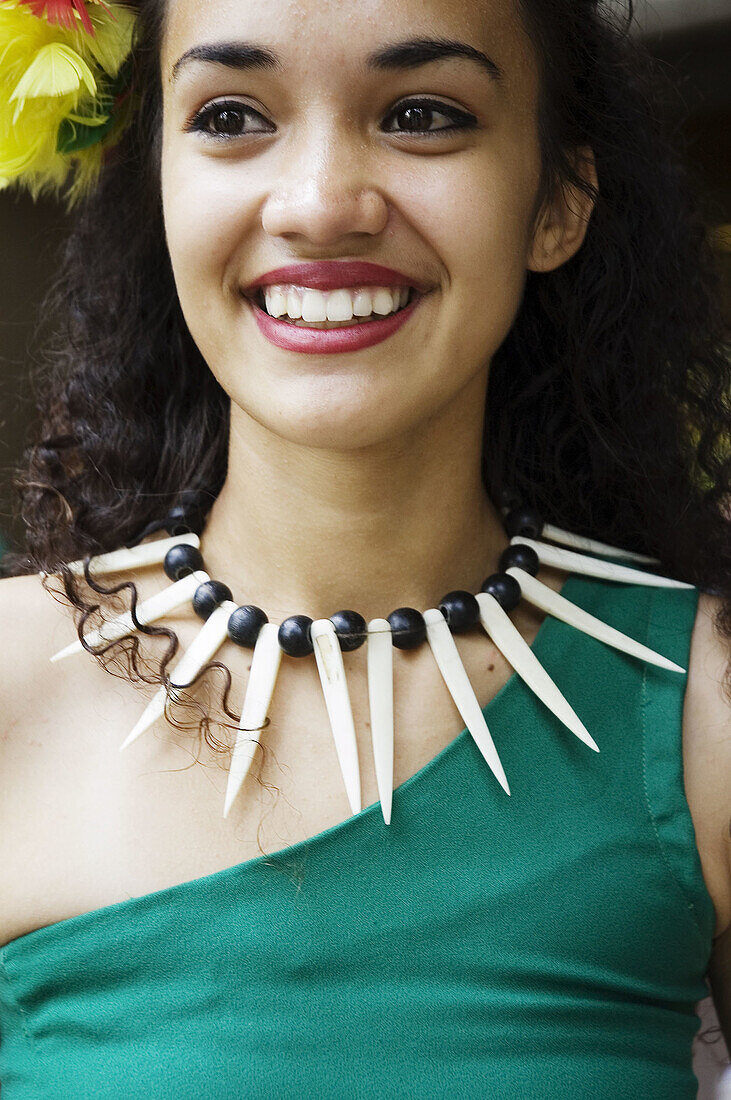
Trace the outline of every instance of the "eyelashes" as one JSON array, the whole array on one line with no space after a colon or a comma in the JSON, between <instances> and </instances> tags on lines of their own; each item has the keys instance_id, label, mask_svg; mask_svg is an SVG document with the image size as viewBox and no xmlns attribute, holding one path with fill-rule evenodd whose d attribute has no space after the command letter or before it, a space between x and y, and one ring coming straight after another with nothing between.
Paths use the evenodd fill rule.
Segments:
<instances>
[{"instance_id":1,"label":"eyelashes","mask_svg":"<svg viewBox=\"0 0 731 1100\"><path fill-rule=\"evenodd\" d=\"M221 101L206 106L196 113L185 127L185 132L201 132L207 137L226 140L234 137L247 136L237 128L248 115L261 121L268 128L249 130L248 133L274 133L274 127L258 112L251 107L238 101ZM208 125L211 120L216 120L221 124L221 128L217 130L209 130Z\"/></svg>"},{"instance_id":2,"label":"eyelashes","mask_svg":"<svg viewBox=\"0 0 731 1100\"><path fill-rule=\"evenodd\" d=\"M389 112L385 119L401 120L401 124L396 129L386 128L384 132L431 138L476 128L478 121L474 115L435 99L422 98L404 100ZM204 137L217 141L225 142L255 134L273 133L277 130L262 114L248 105L236 100L224 100L203 106L184 127L185 132L200 132ZM243 130L246 118L252 118L262 124L253 129ZM440 125L435 129L430 128L431 123L440 116L447 119L449 125ZM214 122L218 128L209 128ZM408 128L415 123L417 128Z\"/></svg>"},{"instance_id":3,"label":"eyelashes","mask_svg":"<svg viewBox=\"0 0 731 1100\"><path fill-rule=\"evenodd\" d=\"M461 131L474 128L477 124L477 118L470 114L450 105L431 99L412 99L403 101L388 114L387 118L397 118L412 115L417 119L421 111L422 120L432 120L434 115L441 115L451 120L449 126L440 126L436 130L422 129L411 130L409 129L389 130L385 132L398 132L421 136L429 136L446 132Z\"/></svg>"}]
</instances>

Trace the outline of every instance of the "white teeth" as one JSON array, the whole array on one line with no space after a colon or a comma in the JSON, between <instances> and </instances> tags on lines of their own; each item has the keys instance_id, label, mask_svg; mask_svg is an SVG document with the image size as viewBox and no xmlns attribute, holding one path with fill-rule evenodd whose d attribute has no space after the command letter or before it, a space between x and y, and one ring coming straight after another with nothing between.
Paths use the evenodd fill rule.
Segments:
<instances>
[{"instance_id":1,"label":"white teeth","mask_svg":"<svg viewBox=\"0 0 731 1100\"><path fill-rule=\"evenodd\" d=\"M323 293L316 290L306 289L302 296L302 320L309 322L322 322L327 320L327 296Z\"/></svg>"},{"instance_id":2,"label":"white teeth","mask_svg":"<svg viewBox=\"0 0 731 1100\"><path fill-rule=\"evenodd\" d=\"M267 310L273 317L278 317L286 314L288 305L287 296L280 288L277 287L267 288L266 297L266 302Z\"/></svg>"},{"instance_id":3,"label":"white teeth","mask_svg":"<svg viewBox=\"0 0 731 1100\"><path fill-rule=\"evenodd\" d=\"M287 294L287 305L286 312L290 319L299 319L302 315L302 307L301 296L299 292L293 288L290 288Z\"/></svg>"},{"instance_id":4,"label":"white teeth","mask_svg":"<svg viewBox=\"0 0 731 1100\"><path fill-rule=\"evenodd\" d=\"M390 290L378 288L373 296L373 311L381 315L386 315L394 310L393 300L393 296Z\"/></svg>"},{"instance_id":5,"label":"white teeth","mask_svg":"<svg viewBox=\"0 0 731 1100\"><path fill-rule=\"evenodd\" d=\"M293 321L300 320L305 323L345 323L355 318L362 319L374 315L385 316L402 308L407 304L410 292L408 287L341 288L328 292L290 285L286 286L269 286L264 289L264 299L266 310L272 317L286 317Z\"/></svg>"},{"instance_id":6,"label":"white teeth","mask_svg":"<svg viewBox=\"0 0 731 1100\"><path fill-rule=\"evenodd\" d=\"M345 289L341 289L330 293L327 297L327 315L326 319L329 321L342 321L351 320L353 316L353 302L351 294Z\"/></svg>"},{"instance_id":7,"label":"white teeth","mask_svg":"<svg viewBox=\"0 0 731 1100\"><path fill-rule=\"evenodd\" d=\"M359 317L369 316L373 312L371 294L364 290L360 290L355 293L353 300L353 315Z\"/></svg>"}]
</instances>

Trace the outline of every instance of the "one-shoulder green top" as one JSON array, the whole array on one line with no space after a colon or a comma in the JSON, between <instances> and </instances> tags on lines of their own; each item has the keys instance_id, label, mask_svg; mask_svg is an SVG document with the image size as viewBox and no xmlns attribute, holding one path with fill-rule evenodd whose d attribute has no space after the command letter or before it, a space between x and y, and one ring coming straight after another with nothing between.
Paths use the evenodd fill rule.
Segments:
<instances>
[{"instance_id":1,"label":"one-shoulder green top","mask_svg":"<svg viewBox=\"0 0 731 1100\"><path fill-rule=\"evenodd\" d=\"M616 650L549 616L543 621L532 648L601 748L596 754L563 726L515 674L483 710L512 790L504 793L466 730L394 793L392 823L385 826L378 802L306 841L203 877L64 920L21 936L0 950L0 1077L3 1100L222 1100L226 1098L495 1098L499 1100L692 1100L698 1089L690 1055L714 928L714 907L705 885L683 781L681 719L687 675L658 668ZM686 668L699 591L668 590L569 576L562 595Z\"/></svg>"}]
</instances>

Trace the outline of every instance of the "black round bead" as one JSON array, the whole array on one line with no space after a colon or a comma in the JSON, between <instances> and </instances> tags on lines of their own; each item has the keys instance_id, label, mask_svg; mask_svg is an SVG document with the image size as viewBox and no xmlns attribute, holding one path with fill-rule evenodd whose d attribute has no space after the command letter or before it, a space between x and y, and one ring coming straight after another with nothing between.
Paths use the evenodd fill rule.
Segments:
<instances>
[{"instance_id":1,"label":"black round bead","mask_svg":"<svg viewBox=\"0 0 731 1100\"><path fill-rule=\"evenodd\" d=\"M516 607L521 597L522 591L518 580L510 574L503 572L498 572L489 576L482 584L481 591L492 595L507 613Z\"/></svg>"},{"instance_id":2,"label":"black round bead","mask_svg":"<svg viewBox=\"0 0 731 1100\"><path fill-rule=\"evenodd\" d=\"M205 525L206 514L201 507L181 505L174 507L166 517L164 521L164 528L172 536L190 532L200 535Z\"/></svg>"},{"instance_id":3,"label":"black round bead","mask_svg":"<svg viewBox=\"0 0 731 1100\"><path fill-rule=\"evenodd\" d=\"M367 626L364 618L357 612L350 610L342 610L329 617L335 628L341 650L345 652L356 650L364 643L367 631Z\"/></svg>"},{"instance_id":4,"label":"black round bead","mask_svg":"<svg viewBox=\"0 0 731 1100\"><path fill-rule=\"evenodd\" d=\"M521 505L521 500L517 493L512 489L508 487L502 487L497 494L497 502L500 508L511 510Z\"/></svg>"},{"instance_id":5,"label":"black round bead","mask_svg":"<svg viewBox=\"0 0 731 1100\"><path fill-rule=\"evenodd\" d=\"M426 625L422 615L418 610L408 607L402 607L393 611L387 618L392 631L392 642L395 647L404 650L415 649L426 640Z\"/></svg>"},{"instance_id":6,"label":"black round bead","mask_svg":"<svg viewBox=\"0 0 731 1100\"><path fill-rule=\"evenodd\" d=\"M263 625L268 622L268 618L264 611L253 605L245 605L237 608L231 615L228 622L228 634L231 640L237 645L250 648L254 647Z\"/></svg>"},{"instance_id":7,"label":"black round bead","mask_svg":"<svg viewBox=\"0 0 731 1100\"><path fill-rule=\"evenodd\" d=\"M445 595L439 603L439 608L442 612L452 632L457 633L464 632L475 626L479 619L479 606L475 596L469 592L461 590L456 590Z\"/></svg>"},{"instance_id":8,"label":"black round bead","mask_svg":"<svg viewBox=\"0 0 731 1100\"><path fill-rule=\"evenodd\" d=\"M294 657L303 657L314 652L310 631L313 620L305 615L295 615L288 618L281 623L278 633L278 639L280 647L285 654Z\"/></svg>"},{"instance_id":9,"label":"black round bead","mask_svg":"<svg viewBox=\"0 0 731 1100\"><path fill-rule=\"evenodd\" d=\"M194 572L203 568L203 559L199 550L194 546L186 544L179 544L171 548L166 554L163 565L166 576L174 582Z\"/></svg>"},{"instance_id":10,"label":"black round bead","mask_svg":"<svg viewBox=\"0 0 731 1100\"><path fill-rule=\"evenodd\" d=\"M498 564L499 570L504 572L511 566L517 566L535 577L540 565L540 561L536 552L532 547L523 544L517 543L506 548L501 555Z\"/></svg>"},{"instance_id":11,"label":"black round bead","mask_svg":"<svg viewBox=\"0 0 731 1100\"><path fill-rule=\"evenodd\" d=\"M232 600L232 594L229 588L220 581L210 580L198 586L193 597L193 609L202 620L207 620L216 608L226 601Z\"/></svg>"},{"instance_id":12,"label":"black round bead","mask_svg":"<svg viewBox=\"0 0 731 1100\"><path fill-rule=\"evenodd\" d=\"M523 506L512 509L503 519L504 530L510 539L516 536L522 536L534 539L540 538L543 528L543 519L535 508L528 506Z\"/></svg>"}]
</instances>

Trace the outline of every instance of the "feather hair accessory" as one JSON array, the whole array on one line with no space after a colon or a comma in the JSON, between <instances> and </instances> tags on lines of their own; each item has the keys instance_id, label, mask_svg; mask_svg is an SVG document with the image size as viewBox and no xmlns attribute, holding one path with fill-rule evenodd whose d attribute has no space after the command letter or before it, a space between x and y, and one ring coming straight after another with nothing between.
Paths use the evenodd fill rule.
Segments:
<instances>
[{"instance_id":1,"label":"feather hair accessory","mask_svg":"<svg viewBox=\"0 0 731 1100\"><path fill-rule=\"evenodd\" d=\"M0 190L16 184L27 189L35 200L45 193L60 194L70 177L74 177L64 195L69 210L93 189L98 179L105 150L116 143L130 118L130 55L134 41L136 18L134 12L120 3L102 0L0 0Z\"/></svg>"}]
</instances>

